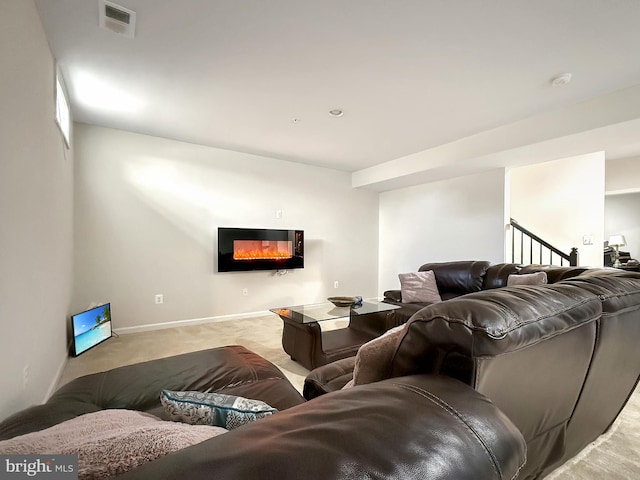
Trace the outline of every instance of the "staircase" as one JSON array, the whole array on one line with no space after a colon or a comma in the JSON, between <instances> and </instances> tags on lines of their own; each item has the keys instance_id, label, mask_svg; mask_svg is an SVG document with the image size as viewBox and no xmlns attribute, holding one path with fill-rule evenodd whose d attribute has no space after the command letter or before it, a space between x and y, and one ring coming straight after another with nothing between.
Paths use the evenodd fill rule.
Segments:
<instances>
[{"instance_id":1,"label":"staircase","mask_svg":"<svg viewBox=\"0 0 640 480\"><path fill-rule=\"evenodd\" d=\"M529 264L535 263L564 266L578 266L578 249L574 246L569 254L561 251L527 229L523 227L515 220L511 217L510 221L511 231L511 241L512 263Z\"/></svg>"}]
</instances>

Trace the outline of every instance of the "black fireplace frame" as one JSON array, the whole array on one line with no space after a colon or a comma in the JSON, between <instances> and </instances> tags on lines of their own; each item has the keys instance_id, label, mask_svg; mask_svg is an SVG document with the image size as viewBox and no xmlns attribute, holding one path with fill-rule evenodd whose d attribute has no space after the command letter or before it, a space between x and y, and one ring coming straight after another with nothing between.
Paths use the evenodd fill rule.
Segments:
<instances>
[{"instance_id":1,"label":"black fireplace frame","mask_svg":"<svg viewBox=\"0 0 640 480\"><path fill-rule=\"evenodd\" d=\"M304 268L304 230L265 229L249 228L240 228L218 227L218 253L217 272L281 270L297 269ZM292 241L292 256L288 258L276 259L233 260L234 240Z\"/></svg>"}]
</instances>

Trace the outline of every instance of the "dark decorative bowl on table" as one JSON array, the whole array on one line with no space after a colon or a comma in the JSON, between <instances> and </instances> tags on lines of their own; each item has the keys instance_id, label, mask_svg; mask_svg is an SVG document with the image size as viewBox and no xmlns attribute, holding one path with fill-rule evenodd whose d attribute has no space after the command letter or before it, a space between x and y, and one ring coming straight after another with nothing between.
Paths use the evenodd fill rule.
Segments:
<instances>
[{"instance_id":1,"label":"dark decorative bowl on table","mask_svg":"<svg viewBox=\"0 0 640 480\"><path fill-rule=\"evenodd\" d=\"M357 303L358 299L357 297L343 296L336 296L334 297L328 297L327 300L334 304L337 307L348 307L353 305Z\"/></svg>"}]
</instances>

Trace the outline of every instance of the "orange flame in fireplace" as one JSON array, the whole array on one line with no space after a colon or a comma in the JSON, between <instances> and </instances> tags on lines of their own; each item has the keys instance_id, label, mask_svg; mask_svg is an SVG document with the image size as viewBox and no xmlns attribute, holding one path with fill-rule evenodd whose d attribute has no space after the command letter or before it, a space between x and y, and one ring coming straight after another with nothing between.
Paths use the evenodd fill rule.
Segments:
<instances>
[{"instance_id":1,"label":"orange flame in fireplace","mask_svg":"<svg viewBox=\"0 0 640 480\"><path fill-rule=\"evenodd\" d=\"M252 240L235 240L234 247L233 260L261 260L266 259L275 260L292 258L291 242L287 241L274 241Z\"/></svg>"}]
</instances>

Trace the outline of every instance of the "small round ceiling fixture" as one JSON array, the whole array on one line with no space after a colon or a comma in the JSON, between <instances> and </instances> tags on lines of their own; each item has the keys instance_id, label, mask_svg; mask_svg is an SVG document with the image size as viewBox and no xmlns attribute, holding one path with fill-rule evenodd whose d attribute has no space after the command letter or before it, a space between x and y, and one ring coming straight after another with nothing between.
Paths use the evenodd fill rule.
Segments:
<instances>
[{"instance_id":1,"label":"small round ceiling fixture","mask_svg":"<svg viewBox=\"0 0 640 480\"><path fill-rule=\"evenodd\" d=\"M550 80L551 85L555 87L559 87L567 85L571 81L572 77L572 73L562 73L564 74L559 74L552 77Z\"/></svg>"},{"instance_id":2,"label":"small round ceiling fixture","mask_svg":"<svg viewBox=\"0 0 640 480\"><path fill-rule=\"evenodd\" d=\"M344 113L342 109L333 109L329 111L329 115L333 117L342 117Z\"/></svg>"},{"instance_id":3,"label":"small round ceiling fixture","mask_svg":"<svg viewBox=\"0 0 640 480\"><path fill-rule=\"evenodd\" d=\"M295 117L291 119L292 123L296 124L300 122L300 119L296 117Z\"/></svg>"}]
</instances>

